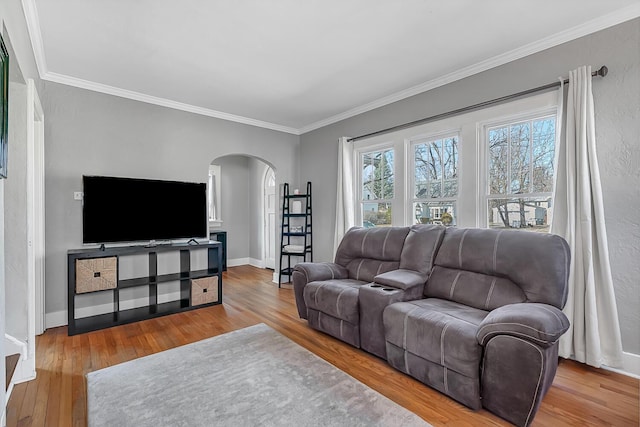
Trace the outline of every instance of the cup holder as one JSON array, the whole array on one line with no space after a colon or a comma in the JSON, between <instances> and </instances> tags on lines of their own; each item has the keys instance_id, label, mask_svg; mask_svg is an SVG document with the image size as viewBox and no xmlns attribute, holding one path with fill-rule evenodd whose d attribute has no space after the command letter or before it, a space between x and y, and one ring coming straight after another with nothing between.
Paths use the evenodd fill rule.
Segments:
<instances>
[{"instance_id":1,"label":"cup holder","mask_svg":"<svg viewBox=\"0 0 640 427\"><path fill-rule=\"evenodd\" d=\"M373 288L379 288L383 287L381 285L373 284L370 286Z\"/></svg>"},{"instance_id":2,"label":"cup holder","mask_svg":"<svg viewBox=\"0 0 640 427\"><path fill-rule=\"evenodd\" d=\"M383 291L394 291L397 289L391 288L383 288Z\"/></svg>"}]
</instances>

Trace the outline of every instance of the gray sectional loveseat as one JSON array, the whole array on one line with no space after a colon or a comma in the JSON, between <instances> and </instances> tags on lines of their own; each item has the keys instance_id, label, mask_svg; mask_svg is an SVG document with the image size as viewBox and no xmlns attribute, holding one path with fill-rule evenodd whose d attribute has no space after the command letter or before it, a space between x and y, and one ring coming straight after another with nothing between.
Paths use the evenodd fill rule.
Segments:
<instances>
[{"instance_id":1,"label":"gray sectional loveseat","mask_svg":"<svg viewBox=\"0 0 640 427\"><path fill-rule=\"evenodd\" d=\"M334 263L301 263L295 267L292 280L299 314L312 327L385 359L392 366L473 409L484 408L519 426L530 424L555 375L558 359L558 339L568 329L569 323L561 310L566 300L570 255L567 243L556 235L508 230L449 228L436 225L415 225L410 227L354 228L347 232L340 245Z\"/></svg>"}]
</instances>

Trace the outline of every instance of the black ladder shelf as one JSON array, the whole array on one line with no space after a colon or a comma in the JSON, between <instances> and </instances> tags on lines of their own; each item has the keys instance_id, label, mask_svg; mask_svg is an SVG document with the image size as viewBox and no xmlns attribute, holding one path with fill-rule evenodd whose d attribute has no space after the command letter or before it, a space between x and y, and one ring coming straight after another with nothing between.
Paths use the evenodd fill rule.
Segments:
<instances>
[{"instance_id":1,"label":"black ladder shelf","mask_svg":"<svg viewBox=\"0 0 640 427\"><path fill-rule=\"evenodd\" d=\"M279 288L282 283L282 277L286 275L289 279L285 283L290 281L294 266L291 262L291 258L295 256L294 261L301 262L313 262L312 241L312 197L311 182L307 182L305 194L290 194L289 184L285 182L284 187L281 232L280 258L279 279ZM302 209L298 212L293 212L291 205L296 201L302 202ZM287 259L286 267L283 268L283 259Z\"/></svg>"}]
</instances>

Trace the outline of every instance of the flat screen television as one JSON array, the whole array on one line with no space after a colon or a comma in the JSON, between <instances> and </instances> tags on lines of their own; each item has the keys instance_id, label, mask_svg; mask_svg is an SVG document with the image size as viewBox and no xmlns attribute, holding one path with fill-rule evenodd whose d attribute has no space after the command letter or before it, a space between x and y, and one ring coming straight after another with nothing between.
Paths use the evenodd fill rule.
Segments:
<instances>
[{"instance_id":1,"label":"flat screen television","mask_svg":"<svg viewBox=\"0 0 640 427\"><path fill-rule=\"evenodd\" d=\"M83 243L141 242L145 241L198 238L207 237L208 228L207 217L206 184L198 183L101 176L83 176Z\"/></svg>"}]
</instances>

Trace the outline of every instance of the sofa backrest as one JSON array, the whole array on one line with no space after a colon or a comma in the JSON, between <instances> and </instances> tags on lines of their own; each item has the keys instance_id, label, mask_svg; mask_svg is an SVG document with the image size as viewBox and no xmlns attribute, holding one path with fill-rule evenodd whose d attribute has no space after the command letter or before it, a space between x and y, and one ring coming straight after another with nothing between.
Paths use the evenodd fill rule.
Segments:
<instances>
[{"instance_id":1,"label":"sofa backrest","mask_svg":"<svg viewBox=\"0 0 640 427\"><path fill-rule=\"evenodd\" d=\"M511 230L452 228L447 229L437 254L432 272L424 291L425 297L435 297L454 301L480 309L491 310L507 304L523 302L535 302L549 304L562 309L566 303L570 256L569 246L563 238L551 234Z\"/></svg>"},{"instance_id":2,"label":"sofa backrest","mask_svg":"<svg viewBox=\"0 0 640 427\"><path fill-rule=\"evenodd\" d=\"M405 239L401 254L399 268L417 271L425 275L425 279L427 278L432 269L435 258L444 236L446 228L442 225L422 224L412 225L408 234Z\"/></svg>"},{"instance_id":3,"label":"sofa backrest","mask_svg":"<svg viewBox=\"0 0 640 427\"><path fill-rule=\"evenodd\" d=\"M352 227L344 236L336 252L335 263L344 266L349 272L349 278L364 281L371 282L376 275L399 268L401 254L406 236L409 232L409 227L376 227L372 228Z\"/></svg>"}]
</instances>

